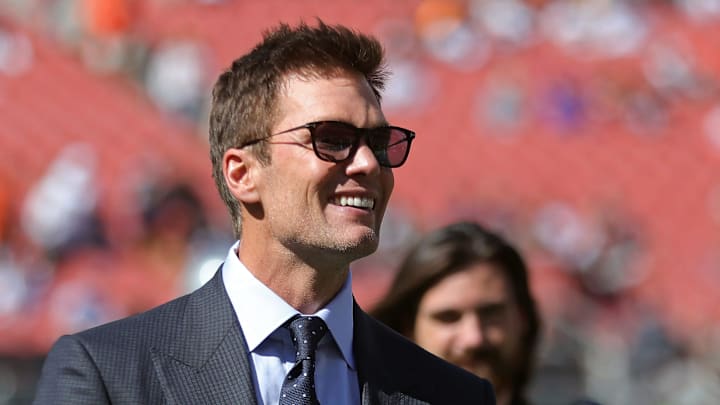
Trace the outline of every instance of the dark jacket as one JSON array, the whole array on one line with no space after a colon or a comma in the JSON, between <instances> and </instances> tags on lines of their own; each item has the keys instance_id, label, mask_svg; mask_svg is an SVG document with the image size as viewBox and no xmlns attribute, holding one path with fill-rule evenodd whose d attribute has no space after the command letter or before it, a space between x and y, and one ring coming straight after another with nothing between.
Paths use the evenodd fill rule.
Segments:
<instances>
[{"instance_id":1,"label":"dark jacket","mask_svg":"<svg viewBox=\"0 0 720 405\"><path fill-rule=\"evenodd\" d=\"M54 345L45 362L34 404L257 404L248 350L222 281L222 274L219 270L213 279L196 291L144 313L107 324L74 335L64 336ZM357 362L362 404L495 404L494 394L489 383L430 354L369 316L355 304L354 313L354 352Z\"/></svg>"}]
</instances>

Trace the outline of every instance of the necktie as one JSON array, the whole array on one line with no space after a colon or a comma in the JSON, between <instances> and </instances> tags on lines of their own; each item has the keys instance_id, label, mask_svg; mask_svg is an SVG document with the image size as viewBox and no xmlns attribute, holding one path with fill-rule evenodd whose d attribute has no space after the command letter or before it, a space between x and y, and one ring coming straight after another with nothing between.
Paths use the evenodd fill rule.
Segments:
<instances>
[{"instance_id":1,"label":"necktie","mask_svg":"<svg viewBox=\"0 0 720 405\"><path fill-rule=\"evenodd\" d=\"M318 401L315 390L314 376L315 372L315 355L318 343L326 332L327 328L323 320L315 316L299 316L291 320L288 326L294 344L296 348L296 363L288 373L281 389L279 405L317 405Z\"/></svg>"}]
</instances>

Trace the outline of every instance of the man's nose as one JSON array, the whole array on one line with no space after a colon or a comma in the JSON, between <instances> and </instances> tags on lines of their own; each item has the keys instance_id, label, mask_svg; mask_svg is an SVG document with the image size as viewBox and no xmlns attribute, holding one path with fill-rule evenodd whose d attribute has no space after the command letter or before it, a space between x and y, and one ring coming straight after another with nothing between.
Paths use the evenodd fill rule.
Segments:
<instances>
[{"instance_id":1,"label":"man's nose","mask_svg":"<svg viewBox=\"0 0 720 405\"><path fill-rule=\"evenodd\" d=\"M376 174L379 173L381 167L372 150L367 143L367 141L364 137L360 142L354 154L351 158L350 163L348 166L348 174L362 173L368 175Z\"/></svg>"},{"instance_id":2,"label":"man's nose","mask_svg":"<svg viewBox=\"0 0 720 405\"><path fill-rule=\"evenodd\" d=\"M484 344L486 339L481 319L475 314L464 315L459 326L459 330L458 343L464 347L462 348L475 348L480 347Z\"/></svg>"}]
</instances>

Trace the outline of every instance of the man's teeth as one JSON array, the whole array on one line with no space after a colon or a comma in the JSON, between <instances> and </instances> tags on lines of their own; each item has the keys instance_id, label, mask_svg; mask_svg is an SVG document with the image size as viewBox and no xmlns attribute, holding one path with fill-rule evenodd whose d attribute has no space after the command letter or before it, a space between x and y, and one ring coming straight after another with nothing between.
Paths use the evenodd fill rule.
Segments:
<instances>
[{"instance_id":1,"label":"man's teeth","mask_svg":"<svg viewBox=\"0 0 720 405\"><path fill-rule=\"evenodd\" d=\"M340 197L336 197L334 201L335 205L346 206L350 206L354 207L372 209L374 206L374 202L372 198L362 197L354 197L342 196Z\"/></svg>"}]
</instances>

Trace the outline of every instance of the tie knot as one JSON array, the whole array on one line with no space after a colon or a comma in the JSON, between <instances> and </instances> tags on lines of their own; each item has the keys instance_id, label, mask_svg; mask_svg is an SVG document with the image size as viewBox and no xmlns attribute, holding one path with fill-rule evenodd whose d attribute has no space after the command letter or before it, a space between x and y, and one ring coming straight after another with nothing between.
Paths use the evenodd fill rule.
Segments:
<instances>
[{"instance_id":1,"label":"tie knot","mask_svg":"<svg viewBox=\"0 0 720 405\"><path fill-rule=\"evenodd\" d=\"M315 353L318 343L327 331L327 327L325 323L320 317L314 316L298 316L292 320L288 326L295 346L297 350L297 360L310 359L314 358Z\"/></svg>"}]
</instances>

